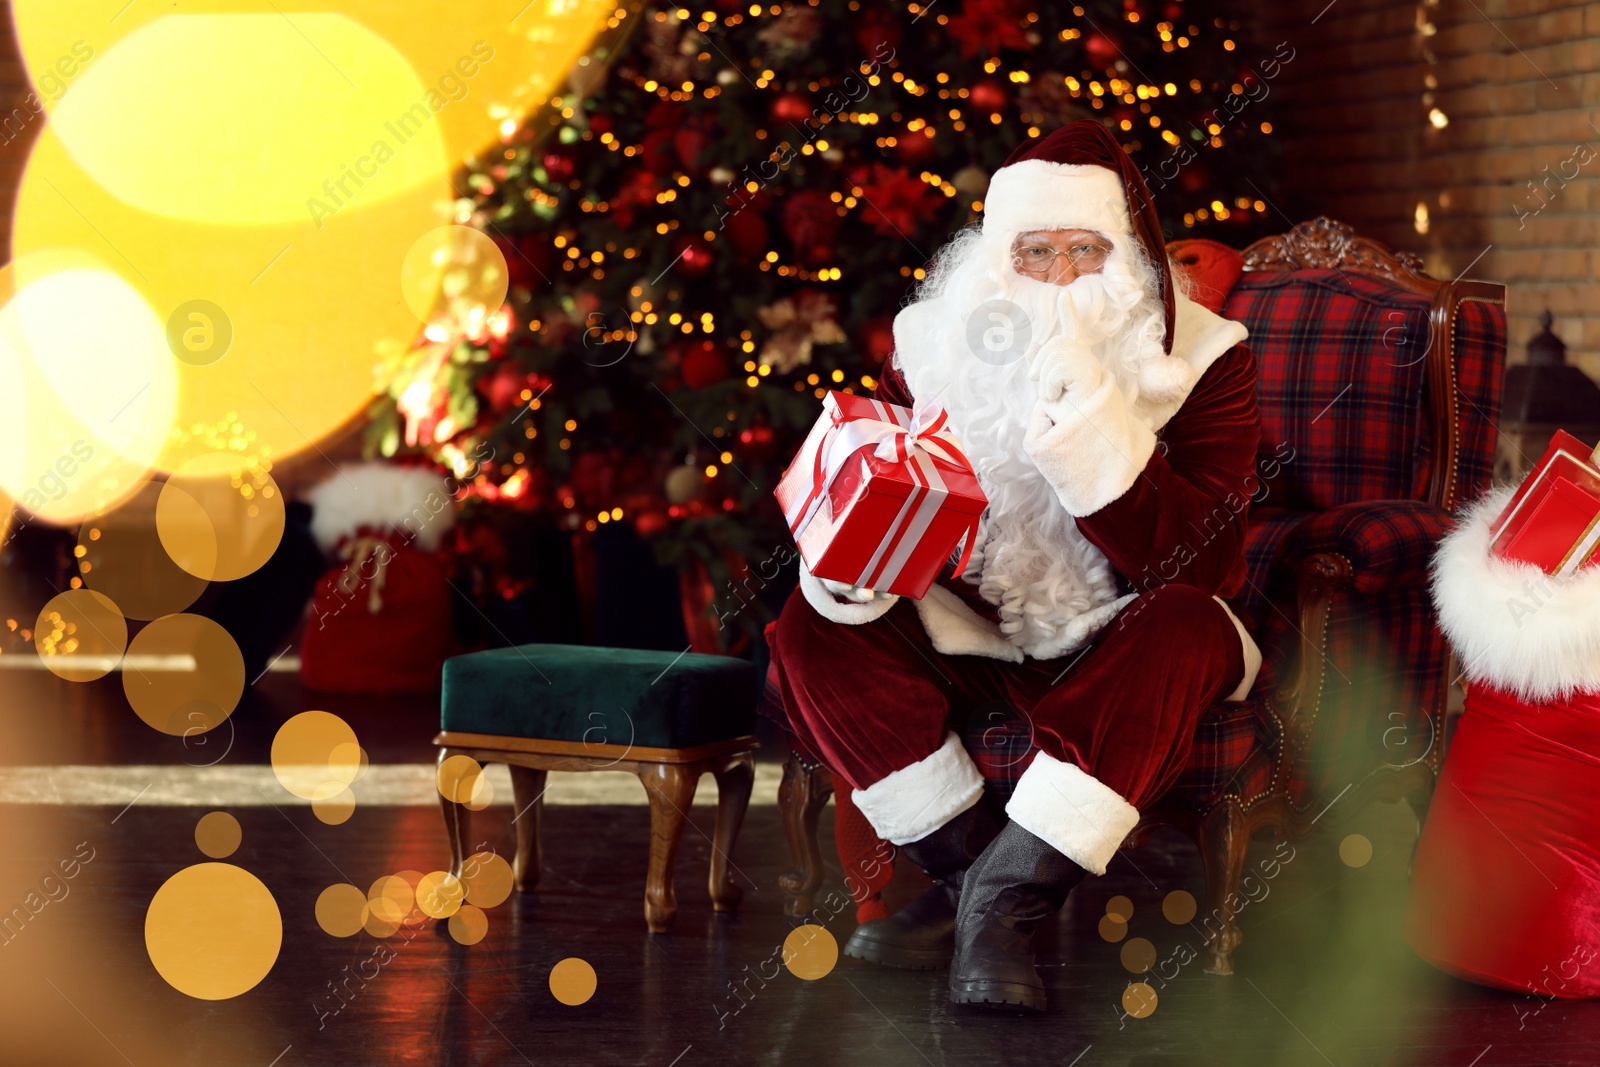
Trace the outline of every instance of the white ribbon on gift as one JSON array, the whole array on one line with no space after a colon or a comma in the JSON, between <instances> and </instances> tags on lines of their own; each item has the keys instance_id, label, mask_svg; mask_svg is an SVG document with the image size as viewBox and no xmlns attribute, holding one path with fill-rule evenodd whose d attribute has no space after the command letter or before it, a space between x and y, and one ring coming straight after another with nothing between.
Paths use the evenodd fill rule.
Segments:
<instances>
[{"instance_id":1,"label":"white ribbon on gift","mask_svg":"<svg viewBox=\"0 0 1600 1067\"><path fill-rule=\"evenodd\" d=\"M861 418L835 423L822 437L809 442L794 462L812 470L809 493L793 502L785 517L797 537L822 506L829 504L831 486L853 457L869 446L878 459L906 464L914 485L874 555L854 584L865 587L894 582L943 503L945 484L931 460L934 456L971 471L971 466L949 428L947 412L936 402L916 404L907 422L902 409L871 400L880 418ZM978 519L974 516L956 572L962 573L973 549Z\"/></svg>"}]
</instances>

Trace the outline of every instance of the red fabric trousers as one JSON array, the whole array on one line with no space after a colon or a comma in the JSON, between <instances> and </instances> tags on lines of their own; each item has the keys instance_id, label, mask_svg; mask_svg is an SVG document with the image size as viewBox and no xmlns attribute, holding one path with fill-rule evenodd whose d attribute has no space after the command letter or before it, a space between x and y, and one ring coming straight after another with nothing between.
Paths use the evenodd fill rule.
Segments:
<instances>
[{"instance_id":1,"label":"red fabric trousers","mask_svg":"<svg viewBox=\"0 0 1600 1067\"><path fill-rule=\"evenodd\" d=\"M783 699L795 732L830 769L858 790L931 755L968 716L1001 700L1030 721L1035 745L1056 759L1075 764L1141 809L1175 783L1189 755L1198 719L1211 704L1232 692L1244 677L1245 666L1239 633L1223 606L1196 586L1169 584L1150 589L1128 605L1082 649L1056 660L1027 659L1018 664L972 655L946 656L933 649L912 603L902 600L873 622L850 626L823 618L797 590L787 602L775 629L773 650Z\"/></svg>"}]
</instances>

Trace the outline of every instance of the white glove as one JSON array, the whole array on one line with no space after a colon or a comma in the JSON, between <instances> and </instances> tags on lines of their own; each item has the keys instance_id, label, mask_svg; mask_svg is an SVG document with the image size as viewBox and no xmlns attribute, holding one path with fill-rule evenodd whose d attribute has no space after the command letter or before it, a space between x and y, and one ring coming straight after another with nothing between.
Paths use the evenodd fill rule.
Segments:
<instances>
[{"instance_id":1,"label":"white glove","mask_svg":"<svg viewBox=\"0 0 1600 1067\"><path fill-rule=\"evenodd\" d=\"M1027 357L1029 377L1037 384L1040 402L1053 405L1069 392L1081 397L1093 393L1105 376L1104 368L1089 346L1083 341L1075 310L1068 303L1067 308L1070 319L1067 329L1032 347Z\"/></svg>"},{"instance_id":2,"label":"white glove","mask_svg":"<svg viewBox=\"0 0 1600 1067\"><path fill-rule=\"evenodd\" d=\"M837 597L858 604L864 604L872 602L877 595L873 590L860 587L828 579L819 579L824 588Z\"/></svg>"},{"instance_id":3,"label":"white glove","mask_svg":"<svg viewBox=\"0 0 1600 1067\"><path fill-rule=\"evenodd\" d=\"M1029 375L1038 385L1039 398L1029 418L1022 448L1054 489L1065 510L1074 517L1088 516L1128 491L1155 449L1155 433L1137 417L1113 374L1108 373L1093 352L1071 328L1066 334L1052 337L1029 354Z\"/></svg>"}]
</instances>

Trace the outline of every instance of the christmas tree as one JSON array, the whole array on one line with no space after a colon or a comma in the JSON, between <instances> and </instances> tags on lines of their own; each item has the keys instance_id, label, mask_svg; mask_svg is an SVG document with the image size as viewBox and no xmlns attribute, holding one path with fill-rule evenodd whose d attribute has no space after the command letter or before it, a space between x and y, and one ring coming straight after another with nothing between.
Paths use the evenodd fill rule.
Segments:
<instances>
[{"instance_id":1,"label":"christmas tree","mask_svg":"<svg viewBox=\"0 0 1600 1067\"><path fill-rule=\"evenodd\" d=\"M988 176L1020 141L1080 117L1110 125L1144 172L1170 237L1209 236L1236 245L1285 225L1269 217L1270 86L1293 50L1254 43L1224 6L1199 0L1106 0L1073 6L1002 0L898 4L844 0L750 4L710 1L700 10L653 3L616 10L612 33L574 68L567 90L465 169L457 216L488 234L506 256L511 296L499 311L431 325L417 348L392 361L388 398L376 407L372 440L383 454L419 450L463 480L466 506L534 513L582 535L610 522L630 522L666 562L702 567L717 591L776 556L790 540L770 493L828 389L871 390L891 347L891 319L953 231L980 219ZM717 614L749 627L761 620L724 597Z\"/></svg>"}]
</instances>

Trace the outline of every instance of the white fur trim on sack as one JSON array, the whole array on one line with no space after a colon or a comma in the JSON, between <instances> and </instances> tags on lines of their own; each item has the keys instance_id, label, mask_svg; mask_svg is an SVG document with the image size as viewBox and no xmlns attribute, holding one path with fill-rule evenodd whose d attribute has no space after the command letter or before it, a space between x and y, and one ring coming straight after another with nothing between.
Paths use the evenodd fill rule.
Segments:
<instances>
[{"instance_id":1,"label":"white fur trim on sack","mask_svg":"<svg viewBox=\"0 0 1600 1067\"><path fill-rule=\"evenodd\" d=\"M1109 236L1133 233L1126 194L1119 173L1094 164L1061 164L1039 159L1027 159L1001 168L994 174L984 200L984 230L1017 233L1040 229L1089 229Z\"/></svg>"},{"instance_id":2,"label":"white fur trim on sack","mask_svg":"<svg viewBox=\"0 0 1600 1067\"><path fill-rule=\"evenodd\" d=\"M1508 503L1516 488L1502 485L1463 509L1455 526L1442 540L1430 567L1431 587L1441 630L1455 648L1469 682L1483 682L1530 704L1568 700L1575 691L1600 691L1600 566L1586 567L1563 579L1548 575L1535 565L1490 556L1489 526Z\"/></svg>"},{"instance_id":3,"label":"white fur trim on sack","mask_svg":"<svg viewBox=\"0 0 1600 1067\"><path fill-rule=\"evenodd\" d=\"M1108 863L1139 820L1139 812L1118 793L1074 764L1059 761L1040 751L1022 775L1006 808L1007 815L1024 829L1043 840L1080 866L1095 874L1104 874Z\"/></svg>"},{"instance_id":4,"label":"white fur trim on sack","mask_svg":"<svg viewBox=\"0 0 1600 1067\"><path fill-rule=\"evenodd\" d=\"M310 529L323 552L331 552L340 541L364 526L376 530L389 529L414 539L419 548L429 552L437 549L445 532L453 526L456 512L446 479L425 469L375 462L341 465L332 476L309 491L306 497L314 510Z\"/></svg>"},{"instance_id":5,"label":"white fur trim on sack","mask_svg":"<svg viewBox=\"0 0 1600 1067\"><path fill-rule=\"evenodd\" d=\"M880 837L897 846L919 840L941 827L976 803L983 792L984 781L956 732L949 732L942 746L928 757L895 771L864 789L851 791L851 799Z\"/></svg>"}]
</instances>

